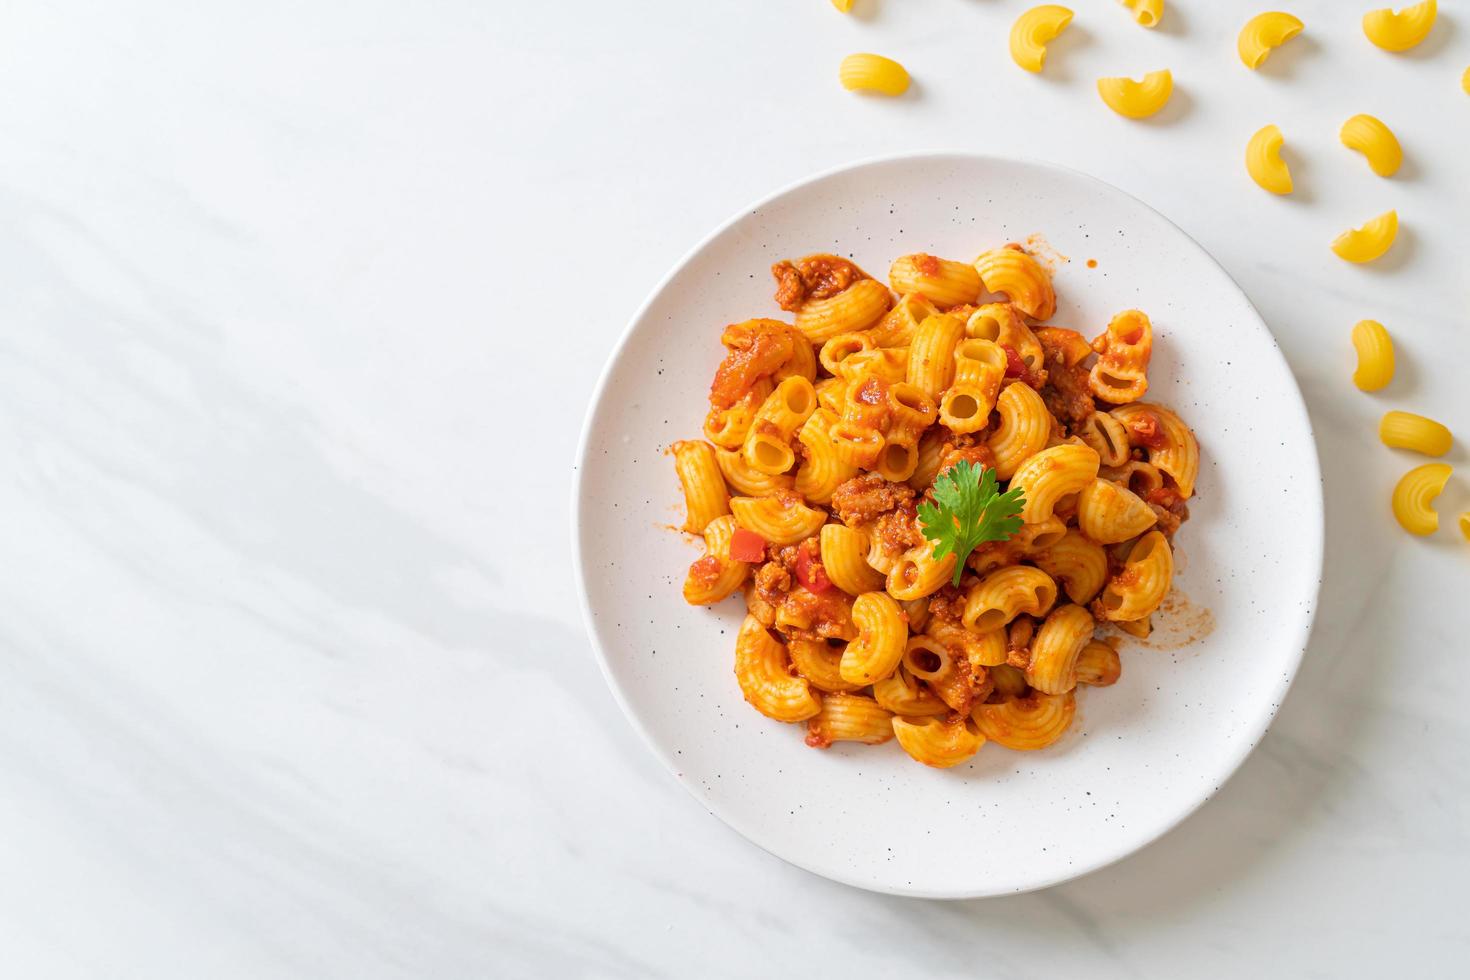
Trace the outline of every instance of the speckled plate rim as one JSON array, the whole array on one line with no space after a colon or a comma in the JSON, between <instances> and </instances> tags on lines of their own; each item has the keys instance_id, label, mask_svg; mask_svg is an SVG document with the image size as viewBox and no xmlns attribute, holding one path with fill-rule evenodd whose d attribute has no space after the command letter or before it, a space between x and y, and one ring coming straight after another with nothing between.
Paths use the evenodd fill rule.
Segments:
<instances>
[{"instance_id":1,"label":"speckled plate rim","mask_svg":"<svg viewBox=\"0 0 1470 980\"><path fill-rule=\"evenodd\" d=\"M749 841L781 860L817 875L855 887L909 897L954 900L1022 894L1054 886L1098 871L1134 854L1168 834L1220 792L1262 740L1294 682L1311 635L1317 607L1324 553L1325 515L1316 438L1300 387L1271 331L1242 288L1219 261L1181 227L1146 202L1108 182L1071 167L1029 158L946 150L921 150L866 158L824 170L797 180L737 211L686 252L657 283L631 317L600 374L587 407L577 447L571 501L573 562L580 608L602 675L627 720L664 767L704 808ZM842 868L821 866L784 854L768 836L712 804L693 781L677 779L679 769L672 755L647 731L611 668L589 597L583 539L585 514L594 506L584 483L594 417L609 384L647 312L680 273L705 250L753 212L832 177L899 161L926 162L962 161L1019 164L1047 170L1096 185L1101 192L1115 194L1156 215L1216 269L1254 316L1251 326L1263 336L1292 379L1290 397L1282 393L1283 408L1290 406L1309 437L1301 450L1316 480L1311 527L1304 528L1312 566L1318 571L1314 592L1299 622L1289 664L1271 697L1262 699L1259 713L1252 725L1254 736L1240 741L1240 749L1222 769L1214 788L1143 838L1056 875L1041 878L1023 888L995 891L979 883L972 889L943 892L899 887L883 888L846 874Z\"/></svg>"}]
</instances>

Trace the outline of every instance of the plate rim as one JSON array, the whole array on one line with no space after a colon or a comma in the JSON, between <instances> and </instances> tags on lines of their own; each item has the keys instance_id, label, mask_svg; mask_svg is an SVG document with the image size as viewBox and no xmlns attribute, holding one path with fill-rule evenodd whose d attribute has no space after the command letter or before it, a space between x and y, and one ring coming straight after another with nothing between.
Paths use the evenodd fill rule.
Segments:
<instances>
[{"instance_id":1,"label":"plate rim","mask_svg":"<svg viewBox=\"0 0 1470 980\"><path fill-rule=\"evenodd\" d=\"M1030 157L952 150L916 150L865 157L819 170L780 187L734 212L687 250L654 285L629 318L602 367L587 404L577 444L571 490L571 542L579 605L594 657L608 687L626 720L672 777L705 810L750 843L786 863L820 877L870 892L918 898L956 900L1023 894L1048 888L1097 872L1135 854L1169 834L1211 800L1232 780L1271 728L1295 681L1314 629L1320 599L1325 543L1325 505L1320 457L1314 428L1300 385L1273 332L1243 288L1219 260L1182 227L1146 201L1101 178L1066 165ZM977 887L949 890L909 888L858 879L836 869L818 867L768 846L759 833L705 800L692 782L680 778L677 763L652 736L632 707L611 667L590 603L583 543L583 516L590 506L585 484L592 426L612 375L625 357L636 328L669 284L706 248L744 218L782 197L840 174L898 162L958 161L1022 165L1074 177L1126 198L1165 222L1217 269L1254 316L1253 327L1263 333L1292 382L1287 400L1307 432L1305 458L1317 480L1309 496L1316 519L1309 521L1309 556L1317 574L1286 672L1256 720L1254 736L1244 741L1213 788L1143 839L1107 856L1020 887L1001 890Z\"/></svg>"}]
</instances>

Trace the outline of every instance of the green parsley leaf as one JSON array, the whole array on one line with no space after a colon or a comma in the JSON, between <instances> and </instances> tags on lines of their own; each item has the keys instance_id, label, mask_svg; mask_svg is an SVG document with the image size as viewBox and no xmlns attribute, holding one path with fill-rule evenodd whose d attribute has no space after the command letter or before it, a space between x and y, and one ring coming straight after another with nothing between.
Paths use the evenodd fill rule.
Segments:
<instances>
[{"instance_id":1,"label":"green parsley leaf","mask_svg":"<svg viewBox=\"0 0 1470 980\"><path fill-rule=\"evenodd\" d=\"M982 542L1007 540L1020 530L1023 522L1019 515L1025 502L1021 487L998 494L998 481L994 469L977 467L967 460L952 467L939 477L932 490L935 503L922 503L917 510L923 536L935 543L934 558L938 561L948 554L957 555L952 584L958 586L968 555Z\"/></svg>"}]
</instances>

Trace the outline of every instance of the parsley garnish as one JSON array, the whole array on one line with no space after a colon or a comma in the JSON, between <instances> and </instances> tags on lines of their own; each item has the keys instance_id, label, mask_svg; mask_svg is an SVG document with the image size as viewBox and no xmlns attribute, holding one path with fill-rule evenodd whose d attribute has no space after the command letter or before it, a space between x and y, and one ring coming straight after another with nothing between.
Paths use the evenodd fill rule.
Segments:
<instances>
[{"instance_id":1,"label":"parsley garnish","mask_svg":"<svg viewBox=\"0 0 1470 980\"><path fill-rule=\"evenodd\" d=\"M917 510L924 537L935 542L934 557L937 561L949 553L957 556L952 584L958 586L968 555L982 542L1007 540L1022 527L1021 510L1025 500L1021 488L999 493L995 470L975 466L967 459L952 467L937 479L932 490L935 503L922 503Z\"/></svg>"}]
</instances>

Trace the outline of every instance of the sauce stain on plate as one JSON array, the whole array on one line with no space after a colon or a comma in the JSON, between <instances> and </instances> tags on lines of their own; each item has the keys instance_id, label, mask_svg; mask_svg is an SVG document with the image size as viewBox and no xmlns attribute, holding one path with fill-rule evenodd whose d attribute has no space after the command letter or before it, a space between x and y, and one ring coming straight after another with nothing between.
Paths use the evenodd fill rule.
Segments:
<instances>
[{"instance_id":1,"label":"sauce stain on plate","mask_svg":"<svg viewBox=\"0 0 1470 980\"><path fill-rule=\"evenodd\" d=\"M1128 647L1160 651L1174 651L1186 648L1212 633L1216 626L1214 615L1210 608L1194 602L1182 591L1175 589L1167 594L1157 611L1153 615L1153 631L1147 639L1129 636L1120 637Z\"/></svg>"},{"instance_id":2,"label":"sauce stain on plate","mask_svg":"<svg viewBox=\"0 0 1470 980\"><path fill-rule=\"evenodd\" d=\"M1049 242L1041 233L1037 232L1026 236L1022 243L1026 252L1047 268L1050 273L1055 274L1059 264L1070 263L1070 257L1062 253L1053 246Z\"/></svg>"}]
</instances>

